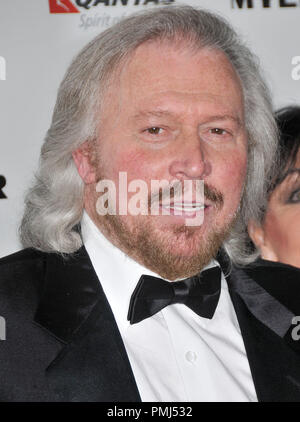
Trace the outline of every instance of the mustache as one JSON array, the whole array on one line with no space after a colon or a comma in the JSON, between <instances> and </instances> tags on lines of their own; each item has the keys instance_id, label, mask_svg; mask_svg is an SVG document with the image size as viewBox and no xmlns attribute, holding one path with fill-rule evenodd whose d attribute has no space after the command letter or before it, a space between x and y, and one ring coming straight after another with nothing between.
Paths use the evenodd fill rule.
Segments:
<instances>
[{"instance_id":1,"label":"mustache","mask_svg":"<svg viewBox=\"0 0 300 422\"><path fill-rule=\"evenodd\" d=\"M222 193L218 190L206 184L204 184L204 197L220 207L222 207L224 203L224 198Z\"/></svg>"},{"instance_id":2,"label":"mustache","mask_svg":"<svg viewBox=\"0 0 300 422\"><path fill-rule=\"evenodd\" d=\"M182 200L182 184L183 183L179 182L169 187L164 188L160 188L158 192L153 193L153 192L149 195L148 202L149 206L156 202L162 203L163 199L168 198L173 199L177 197L179 192ZM213 203L219 208L223 207L224 201L224 197L222 193L218 190L212 186L204 182L204 200L206 199Z\"/></svg>"}]
</instances>

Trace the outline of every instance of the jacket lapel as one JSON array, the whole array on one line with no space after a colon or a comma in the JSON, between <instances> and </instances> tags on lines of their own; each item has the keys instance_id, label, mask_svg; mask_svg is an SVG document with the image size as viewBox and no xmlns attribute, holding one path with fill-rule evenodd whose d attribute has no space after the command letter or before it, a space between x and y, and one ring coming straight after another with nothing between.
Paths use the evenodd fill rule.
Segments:
<instances>
[{"instance_id":1,"label":"jacket lapel","mask_svg":"<svg viewBox=\"0 0 300 422\"><path fill-rule=\"evenodd\" d=\"M46 370L46 375L50 386L54 391L59 401L141 401L126 352L116 323L110 307L84 247L75 254L64 259L56 254L48 254L46 261L46 279L40 303L35 316L35 323L42 327L62 342L62 349Z\"/></svg>"},{"instance_id":2,"label":"jacket lapel","mask_svg":"<svg viewBox=\"0 0 300 422\"><path fill-rule=\"evenodd\" d=\"M221 265L226 275L231 297L238 319L258 399L265 402L276 401L300 401L300 361L299 344L291 339L292 320L294 315L300 315L299 299L300 295L300 271L290 266L259 260L253 265L245 268L233 268L229 270L228 263L222 259Z\"/></svg>"},{"instance_id":3,"label":"jacket lapel","mask_svg":"<svg viewBox=\"0 0 300 422\"><path fill-rule=\"evenodd\" d=\"M34 321L61 342L62 347L59 353L46 369L46 374L50 388L55 392L58 401L128 401L136 402L141 400L123 342L110 307L84 247L65 259L56 254L48 254L46 259L45 282ZM289 266L261 261L246 270L234 268L230 271L225 257L217 257L226 276L230 293L240 326L253 379L259 401L300 401L300 350L299 343L291 339L291 316L300 314L300 271Z\"/></svg>"}]
</instances>

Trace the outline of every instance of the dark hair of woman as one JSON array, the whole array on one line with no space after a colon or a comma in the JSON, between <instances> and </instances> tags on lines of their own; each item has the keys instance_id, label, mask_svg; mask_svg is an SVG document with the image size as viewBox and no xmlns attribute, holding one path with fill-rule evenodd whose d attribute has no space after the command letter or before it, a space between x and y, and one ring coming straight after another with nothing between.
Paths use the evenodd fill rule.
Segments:
<instances>
[{"instance_id":1,"label":"dark hair of woman","mask_svg":"<svg viewBox=\"0 0 300 422\"><path fill-rule=\"evenodd\" d=\"M271 192L286 178L288 174L298 170L293 168L295 164L298 152L300 148L300 106L289 106L278 110L275 115L280 135L280 164L278 174L269 192Z\"/></svg>"}]
</instances>

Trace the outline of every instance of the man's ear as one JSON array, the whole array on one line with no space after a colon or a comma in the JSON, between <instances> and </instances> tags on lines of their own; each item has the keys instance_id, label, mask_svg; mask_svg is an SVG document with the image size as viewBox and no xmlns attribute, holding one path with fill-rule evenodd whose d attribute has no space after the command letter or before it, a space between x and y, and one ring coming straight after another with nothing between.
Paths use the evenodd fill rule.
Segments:
<instances>
[{"instance_id":1,"label":"man's ear","mask_svg":"<svg viewBox=\"0 0 300 422\"><path fill-rule=\"evenodd\" d=\"M272 261L278 261L278 257L273 249L272 245L269 241L268 237L263 226L252 220L248 223L248 232L251 239L260 252L261 258Z\"/></svg>"},{"instance_id":2,"label":"man's ear","mask_svg":"<svg viewBox=\"0 0 300 422\"><path fill-rule=\"evenodd\" d=\"M79 174L85 184L90 184L96 182L96 171L94 155L93 147L89 141L85 141L82 145L72 152L73 159L77 168Z\"/></svg>"}]
</instances>

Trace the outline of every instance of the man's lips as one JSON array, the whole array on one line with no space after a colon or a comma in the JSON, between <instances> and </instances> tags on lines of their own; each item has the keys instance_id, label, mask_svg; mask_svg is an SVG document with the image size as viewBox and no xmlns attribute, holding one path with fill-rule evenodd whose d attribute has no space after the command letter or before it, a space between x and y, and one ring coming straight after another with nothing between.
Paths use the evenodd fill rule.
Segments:
<instances>
[{"instance_id":1,"label":"man's lips","mask_svg":"<svg viewBox=\"0 0 300 422\"><path fill-rule=\"evenodd\" d=\"M203 204L203 202L199 203L195 202L185 203L187 202L181 203L183 202L172 202L174 203L160 204L160 208L165 210L171 215L183 215L187 217L190 217L195 215L198 213L202 212L210 206L209 204Z\"/></svg>"}]
</instances>

